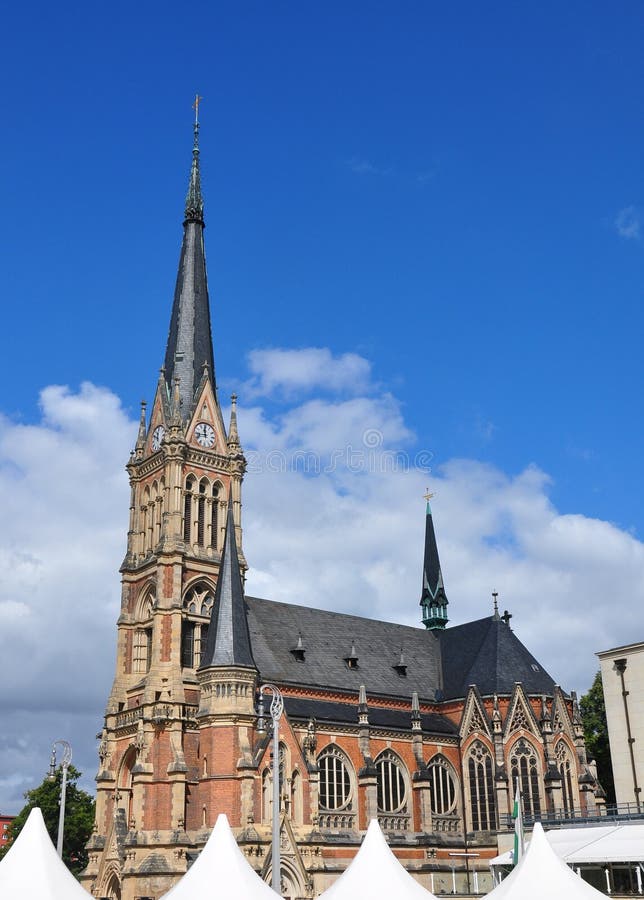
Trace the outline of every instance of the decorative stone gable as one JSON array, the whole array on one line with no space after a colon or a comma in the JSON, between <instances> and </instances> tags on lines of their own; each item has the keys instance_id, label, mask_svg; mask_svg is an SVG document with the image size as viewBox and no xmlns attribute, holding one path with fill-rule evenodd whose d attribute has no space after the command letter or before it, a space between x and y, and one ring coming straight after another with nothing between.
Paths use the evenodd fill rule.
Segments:
<instances>
[{"instance_id":1,"label":"decorative stone gable","mask_svg":"<svg viewBox=\"0 0 644 900\"><path fill-rule=\"evenodd\" d=\"M491 732L489 720L481 698L478 692L474 686L470 686L465 705L459 731L462 739L466 738L473 733L482 734L491 739Z\"/></svg>"},{"instance_id":2,"label":"decorative stone gable","mask_svg":"<svg viewBox=\"0 0 644 900\"><path fill-rule=\"evenodd\" d=\"M509 708L504 731L504 739L507 740L510 736L516 732L523 731L532 733L535 737L540 738L540 733L537 721L527 698L521 685L517 683L515 689Z\"/></svg>"}]
</instances>

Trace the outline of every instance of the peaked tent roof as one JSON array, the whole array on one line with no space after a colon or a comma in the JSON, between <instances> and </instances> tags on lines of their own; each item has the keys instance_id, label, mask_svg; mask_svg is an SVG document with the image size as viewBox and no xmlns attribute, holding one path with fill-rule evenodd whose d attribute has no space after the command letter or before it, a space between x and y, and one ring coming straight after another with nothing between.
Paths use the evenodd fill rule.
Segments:
<instances>
[{"instance_id":1,"label":"peaked tent roof","mask_svg":"<svg viewBox=\"0 0 644 900\"><path fill-rule=\"evenodd\" d=\"M397 859L389 847L377 821L372 819L357 855L342 875L335 881L333 885L320 895L319 900L353 900L364 897L370 900L436 900L435 896L420 885L405 869Z\"/></svg>"},{"instance_id":2,"label":"peaked tent roof","mask_svg":"<svg viewBox=\"0 0 644 900\"><path fill-rule=\"evenodd\" d=\"M59 857L47 832L41 811L38 807L32 809L27 820L20 833L0 864L0 897L4 900L89 900L90 896L69 871Z\"/></svg>"},{"instance_id":3,"label":"peaked tent roof","mask_svg":"<svg viewBox=\"0 0 644 900\"><path fill-rule=\"evenodd\" d=\"M482 695L511 694L516 682L521 682L527 694L552 694L555 686L554 681L516 636L503 619L492 616L447 629L440 633L443 667L443 699L452 699L466 696L469 686L475 683Z\"/></svg>"},{"instance_id":4,"label":"peaked tent roof","mask_svg":"<svg viewBox=\"0 0 644 900\"><path fill-rule=\"evenodd\" d=\"M201 900L215 896L231 900L275 900L276 894L255 872L238 846L229 825L225 814L220 814L207 842L199 856L187 872L172 889L162 896L162 900Z\"/></svg>"},{"instance_id":5,"label":"peaked tent roof","mask_svg":"<svg viewBox=\"0 0 644 900\"><path fill-rule=\"evenodd\" d=\"M244 667L257 668L252 653L235 533L232 505L229 504L227 518L225 536L205 652L203 656L200 668L235 665Z\"/></svg>"},{"instance_id":6,"label":"peaked tent roof","mask_svg":"<svg viewBox=\"0 0 644 900\"><path fill-rule=\"evenodd\" d=\"M166 381L171 392L175 379L179 379L179 394L181 402L181 415L184 422L191 413L195 393L201 381L204 364L207 364L210 377L215 385L214 364L203 230L204 224L199 165L198 124L195 124L193 154L188 193L186 200L184 230L164 365Z\"/></svg>"},{"instance_id":7,"label":"peaked tent roof","mask_svg":"<svg viewBox=\"0 0 644 900\"><path fill-rule=\"evenodd\" d=\"M551 847L540 823L536 823L530 844L524 856L516 867L487 897L493 900L543 900L549 898L566 898L566 900L598 900L606 896L584 881L562 861Z\"/></svg>"}]
</instances>

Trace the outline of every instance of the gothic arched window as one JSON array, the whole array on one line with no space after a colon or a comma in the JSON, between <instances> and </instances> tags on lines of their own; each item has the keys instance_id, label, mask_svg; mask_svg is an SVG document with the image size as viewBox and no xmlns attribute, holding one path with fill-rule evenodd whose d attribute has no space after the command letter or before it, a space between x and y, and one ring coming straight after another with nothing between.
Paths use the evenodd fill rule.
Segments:
<instances>
[{"instance_id":1,"label":"gothic arched window","mask_svg":"<svg viewBox=\"0 0 644 900\"><path fill-rule=\"evenodd\" d=\"M518 781L521 794L524 814L537 819L541 812L540 789L540 770L537 752L533 746L522 737L514 745L510 754L510 771L513 786Z\"/></svg>"},{"instance_id":2,"label":"gothic arched window","mask_svg":"<svg viewBox=\"0 0 644 900\"><path fill-rule=\"evenodd\" d=\"M192 499L196 481L195 477L190 475L186 478L184 496L183 525L183 538L187 543L191 542L192 530Z\"/></svg>"},{"instance_id":3,"label":"gothic arched window","mask_svg":"<svg viewBox=\"0 0 644 900\"><path fill-rule=\"evenodd\" d=\"M292 774L291 783L291 819L297 824L303 824L303 799L302 778L298 770L294 770Z\"/></svg>"},{"instance_id":4,"label":"gothic arched window","mask_svg":"<svg viewBox=\"0 0 644 900\"><path fill-rule=\"evenodd\" d=\"M385 813L391 813L402 812L406 805L406 781L401 763L397 756L390 751L386 751L376 760L377 783L377 800L378 810Z\"/></svg>"},{"instance_id":5,"label":"gothic arched window","mask_svg":"<svg viewBox=\"0 0 644 900\"><path fill-rule=\"evenodd\" d=\"M555 755L557 767L561 778L562 788L562 800L565 813L571 815L575 807L573 789L573 770L570 751L565 742L561 740L555 745Z\"/></svg>"},{"instance_id":6,"label":"gothic arched window","mask_svg":"<svg viewBox=\"0 0 644 900\"><path fill-rule=\"evenodd\" d=\"M217 482L212 487L211 523L210 521L211 531L210 541L213 549L217 549L219 542L219 498L221 487Z\"/></svg>"},{"instance_id":7,"label":"gothic arched window","mask_svg":"<svg viewBox=\"0 0 644 900\"><path fill-rule=\"evenodd\" d=\"M208 479L202 478L199 484L199 490L197 504L197 536L196 543L200 546L205 546L206 496L208 489Z\"/></svg>"},{"instance_id":8,"label":"gothic arched window","mask_svg":"<svg viewBox=\"0 0 644 900\"><path fill-rule=\"evenodd\" d=\"M272 781L270 769L266 768L262 774L262 821L269 824L272 820Z\"/></svg>"},{"instance_id":9,"label":"gothic arched window","mask_svg":"<svg viewBox=\"0 0 644 900\"><path fill-rule=\"evenodd\" d=\"M212 607L214 600L214 592L208 584L199 583L189 589L184 598L183 602L184 618L182 622L181 657L181 665L185 668L198 668L202 660L202 655L205 650Z\"/></svg>"},{"instance_id":10,"label":"gothic arched window","mask_svg":"<svg viewBox=\"0 0 644 900\"><path fill-rule=\"evenodd\" d=\"M143 491L141 510L141 549L144 554L148 552L150 548L150 489L147 484Z\"/></svg>"},{"instance_id":11,"label":"gothic arched window","mask_svg":"<svg viewBox=\"0 0 644 900\"><path fill-rule=\"evenodd\" d=\"M472 825L473 831L484 831L496 829L496 812L493 777L493 764L490 750L480 741L474 741L468 753L467 760L467 770L469 786L470 806Z\"/></svg>"},{"instance_id":12,"label":"gothic arched window","mask_svg":"<svg viewBox=\"0 0 644 900\"><path fill-rule=\"evenodd\" d=\"M428 766L430 785L430 797L431 809L434 814L443 815L454 811L456 803L456 786L451 767L445 758L439 755L431 760Z\"/></svg>"},{"instance_id":13,"label":"gothic arched window","mask_svg":"<svg viewBox=\"0 0 644 900\"><path fill-rule=\"evenodd\" d=\"M149 671L151 665L153 628L152 623L152 615L154 600L154 586L148 586L140 596L135 609L135 620L137 624L132 637L132 661L131 672L139 674L143 674Z\"/></svg>"},{"instance_id":14,"label":"gothic arched window","mask_svg":"<svg viewBox=\"0 0 644 900\"><path fill-rule=\"evenodd\" d=\"M350 806L352 798L352 781L347 759L338 748L332 746L323 750L318 757L317 762L319 773L319 803L322 810L329 811L343 810Z\"/></svg>"},{"instance_id":15,"label":"gothic arched window","mask_svg":"<svg viewBox=\"0 0 644 900\"><path fill-rule=\"evenodd\" d=\"M221 527L219 512L219 507L224 495L223 487L219 481L211 485L207 477L202 477L198 483L195 475L191 474L186 477L183 498L183 519L182 524L183 538L185 542L197 547L217 549L219 542L219 534Z\"/></svg>"}]
</instances>

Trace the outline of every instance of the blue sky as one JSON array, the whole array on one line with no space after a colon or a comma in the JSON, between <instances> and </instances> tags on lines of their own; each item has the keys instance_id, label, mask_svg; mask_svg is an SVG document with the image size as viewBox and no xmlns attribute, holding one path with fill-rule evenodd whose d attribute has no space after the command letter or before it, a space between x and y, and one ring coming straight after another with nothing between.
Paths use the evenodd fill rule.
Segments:
<instances>
[{"instance_id":1,"label":"blue sky","mask_svg":"<svg viewBox=\"0 0 644 900\"><path fill-rule=\"evenodd\" d=\"M520 585L545 572L538 589L550 594L567 640L593 625L587 597L594 587L598 619L577 668L569 663L561 681L584 691L596 668L595 651L635 637L644 520L641 471L644 248L644 9L640 3L439 3L422 2L111 4L16 5L4 14L0 75L4 90L0 173L4 373L0 472L6 479L3 507L24 512L43 485L34 459L23 470L17 448L62 446L86 476L120 484L98 546L85 551L105 580L82 621L106 652L92 697L70 701L86 772L94 765L93 737L109 683L127 502L123 471L131 426L141 397L151 400L163 354L181 235L181 217L190 161L192 98L203 94L201 138L207 248L217 371L223 402L232 388L239 390L242 439L247 447L316 447L358 439L357 425L381 429L386 447L431 452L437 526L455 622L479 614L495 586L513 609L545 653L549 644ZM396 497L407 517L426 480L424 471L404 486L337 479L288 488L272 479L247 479L245 516L254 591L302 602L302 585L311 580L315 605L335 603L336 585L323 583L324 561L292 564L313 507L317 551L342 552L325 534L322 510L336 511L361 532L360 503L380 522L395 520ZM0 535L17 579L0 597L10 620L22 588L37 569L43 604L74 596L72 571L56 573L56 589L46 589L51 534L37 546L19 546L15 518ZM17 777L15 760L25 760L23 709L14 708L8 743L0 741L0 806L12 805L39 772L41 747ZM356 580L339 607L407 620L387 606L383 585L396 590L390 567L381 568L364 552L364 581ZM423 511L418 522L397 521L401 544L411 548L399 576L416 584ZM56 664L64 684L66 649L62 635L60 657L43 655L42 678ZM283 518L282 555L260 526ZM572 535L565 561L554 560L559 528ZM538 515L546 516L550 529L533 556ZM82 527L96 512L80 505L68 528ZM284 359L297 370L295 381L283 378ZM60 516L60 496L42 514ZM36 609L19 606L13 626ZM344 538L355 560L364 551ZM370 609L366 582L378 597Z\"/></svg>"},{"instance_id":2,"label":"blue sky","mask_svg":"<svg viewBox=\"0 0 644 900\"><path fill-rule=\"evenodd\" d=\"M209 262L220 378L241 380L243 354L255 346L324 346L362 353L372 361L378 378L396 391L419 438L441 460L472 453L515 470L535 460L554 477L553 494L561 504L612 519L640 533L641 361L643 250L641 239L620 237L615 222L625 208L636 221L643 201L643 11L640 3L246 3L196 3L187 9L166 3L117 4L88 10L87 4L39 5L9 11L2 56L5 134L2 147L4 282L7 373L11 387L2 402L8 414L33 417L38 388L51 381L77 385L84 377L115 389L129 406L150 395L162 356L190 147L190 102L196 89L203 95L202 140Z\"/></svg>"}]
</instances>

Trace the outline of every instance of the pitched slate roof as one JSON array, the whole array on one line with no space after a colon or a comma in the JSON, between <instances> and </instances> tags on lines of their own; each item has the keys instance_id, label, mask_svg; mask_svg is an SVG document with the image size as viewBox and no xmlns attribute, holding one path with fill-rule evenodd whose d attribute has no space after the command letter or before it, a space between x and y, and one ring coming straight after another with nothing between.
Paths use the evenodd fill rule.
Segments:
<instances>
[{"instance_id":1,"label":"pitched slate roof","mask_svg":"<svg viewBox=\"0 0 644 900\"><path fill-rule=\"evenodd\" d=\"M225 536L206 646L200 668L235 665L245 667L256 668L252 650L245 607L233 518L232 505L228 509Z\"/></svg>"},{"instance_id":2,"label":"pitched slate roof","mask_svg":"<svg viewBox=\"0 0 644 900\"><path fill-rule=\"evenodd\" d=\"M518 680L529 694L552 694L555 683L504 621L493 616L436 632L344 614L255 598L247 597L246 604L253 656L262 679L288 684L357 691L363 683L368 695L409 698L415 690L423 700L455 699L466 696L470 684L477 684L481 695L510 694ZM401 676L396 668L403 648L407 676ZM354 644L358 667L350 668L346 661ZM303 652L297 647L300 635ZM370 721L375 712L370 706Z\"/></svg>"},{"instance_id":3,"label":"pitched slate roof","mask_svg":"<svg viewBox=\"0 0 644 900\"><path fill-rule=\"evenodd\" d=\"M254 657L262 678L287 683L358 691L360 684L366 685L367 693L410 698L413 691L417 691L421 698L433 699L440 686L440 648L435 635L422 629L307 607L247 597L248 619ZM393 667L399 663L402 646L408 674L403 678ZM356 646L357 668L349 668L345 659L350 656L352 643ZM297 646L299 634L302 638L304 660L299 662L292 650Z\"/></svg>"},{"instance_id":4,"label":"pitched slate roof","mask_svg":"<svg viewBox=\"0 0 644 900\"><path fill-rule=\"evenodd\" d=\"M290 721L307 721L311 718L326 724L347 724L356 725L358 720L357 704L344 703L305 698L284 696L284 702ZM370 727L409 731L411 726L411 710L389 709L371 706L368 713ZM424 733L435 734L457 734L457 726L446 717L436 714L423 714L421 716L421 728Z\"/></svg>"},{"instance_id":5,"label":"pitched slate roof","mask_svg":"<svg viewBox=\"0 0 644 900\"><path fill-rule=\"evenodd\" d=\"M207 366L214 386L215 380L204 242L203 200L201 194L199 168L198 125L196 125L191 172L185 213L184 232L164 364L166 380L171 394L175 377L179 379L179 393L181 401L181 414L184 421L191 413L195 392L201 380L204 362Z\"/></svg>"},{"instance_id":6,"label":"pitched slate roof","mask_svg":"<svg viewBox=\"0 0 644 900\"><path fill-rule=\"evenodd\" d=\"M443 698L450 699L465 697L470 684L476 684L482 695L510 694L516 682L521 682L527 694L552 694L555 685L554 681L516 636L507 623L496 615L446 629L440 635L443 669Z\"/></svg>"}]
</instances>

